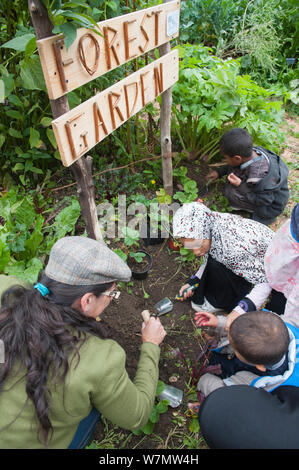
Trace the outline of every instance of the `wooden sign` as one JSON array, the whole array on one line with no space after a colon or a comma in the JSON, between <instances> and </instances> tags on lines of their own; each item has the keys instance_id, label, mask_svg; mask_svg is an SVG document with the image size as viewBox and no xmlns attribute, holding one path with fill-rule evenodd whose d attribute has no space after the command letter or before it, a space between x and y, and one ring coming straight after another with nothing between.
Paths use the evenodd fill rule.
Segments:
<instances>
[{"instance_id":1,"label":"wooden sign","mask_svg":"<svg viewBox=\"0 0 299 470\"><path fill-rule=\"evenodd\" d=\"M171 87L178 79L179 60L178 55L178 50L174 50L96 95L58 118L52 121L53 128L63 165L68 167L107 136L167 89Z\"/></svg>"},{"instance_id":2,"label":"wooden sign","mask_svg":"<svg viewBox=\"0 0 299 470\"><path fill-rule=\"evenodd\" d=\"M66 50L63 35L53 36L37 41L38 49L49 96L52 101L119 66L165 43L178 36L179 32L179 16L180 0L176 0L107 20L98 23L100 35L84 28L77 29L77 37L73 44Z\"/></svg>"}]
</instances>

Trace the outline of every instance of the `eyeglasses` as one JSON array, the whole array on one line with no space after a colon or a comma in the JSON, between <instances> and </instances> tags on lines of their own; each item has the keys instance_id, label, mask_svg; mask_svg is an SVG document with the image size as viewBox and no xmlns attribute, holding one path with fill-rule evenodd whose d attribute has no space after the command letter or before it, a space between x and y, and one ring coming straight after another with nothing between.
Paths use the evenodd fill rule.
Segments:
<instances>
[{"instance_id":1,"label":"eyeglasses","mask_svg":"<svg viewBox=\"0 0 299 470\"><path fill-rule=\"evenodd\" d=\"M106 291L101 294L103 295L107 295L105 296L111 297L115 299L118 299L121 293L122 292L115 290L111 290L113 291Z\"/></svg>"}]
</instances>

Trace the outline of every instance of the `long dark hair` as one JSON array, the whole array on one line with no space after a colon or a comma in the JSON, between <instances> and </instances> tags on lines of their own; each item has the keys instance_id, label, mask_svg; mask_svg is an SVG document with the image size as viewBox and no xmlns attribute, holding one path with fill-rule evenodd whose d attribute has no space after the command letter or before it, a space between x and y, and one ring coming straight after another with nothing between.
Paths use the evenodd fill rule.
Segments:
<instances>
[{"instance_id":1,"label":"long dark hair","mask_svg":"<svg viewBox=\"0 0 299 470\"><path fill-rule=\"evenodd\" d=\"M32 399L38 420L38 437L42 436L44 445L47 444L49 433L53 435L53 428L49 417L50 411L51 392L49 386L49 380L53 383L61 382L64 384L65 378L75 357L80 360L79 350L89 334L103 338L107 336L106 332L101 323L97 322L71 307L74 301L80 298L86 293L92 293L98 297L114 283L110 283L93 286L71 286L57 282L44 275L39 281L49 289L50 293L44 298L37 289L14 286L4 292L1 297L0 324L0 337L4 344L5 352L5 363L0 366L0 394L6 379L11 373L14 366L18 365L16 376L23 370L26 383L27 400Z\"/></svg>"}]
</instances>

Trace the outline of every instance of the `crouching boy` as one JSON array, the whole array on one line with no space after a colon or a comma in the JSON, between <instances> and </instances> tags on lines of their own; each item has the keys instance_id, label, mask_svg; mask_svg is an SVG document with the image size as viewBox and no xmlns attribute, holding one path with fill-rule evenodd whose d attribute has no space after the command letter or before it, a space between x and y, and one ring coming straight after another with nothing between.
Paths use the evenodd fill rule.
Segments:
<instances>
[{"instance_id":1,"label":"crouching boy","mask_svg":"<svg viewBox=\"0 0 299 470\"><path fill-rule=\"evenodd\" d=\"M219 167L209 172L206 179L211 181L228 174L224 189L224 194L232 207L237 210L244 210L252 213L252 219L267 225L271 224L279 214L281 214L285 207L289 198L288 179L288 168L279 156L263 147L253 146L253 142L249 133L245 129L235 128L224 134L220 140L220 150L222 154L226 159L227 165Z\"/></svg>"},{"instance_id":2,"label":"crouching boy","mask_svg":"<svg viewBox=\"0 0 299 470\"><path fill-rule=\"evenodd\" d=\"M197 386L202 395L206 397L217 388L235 385L248 385L263 389L269 392L282 385L291 385L299 387L299 351L295 349L299 342L299 325L283 322L283 317L268 311L255 311L240 315L232 322L227 333L225 316L218 316L205 312L197 312L194 318L198 327L214 327L221 339L217 349L213 350L209 365L221 364L221 375L217 376L207 372L200 378Z\"/></svg>"}]
</instances>

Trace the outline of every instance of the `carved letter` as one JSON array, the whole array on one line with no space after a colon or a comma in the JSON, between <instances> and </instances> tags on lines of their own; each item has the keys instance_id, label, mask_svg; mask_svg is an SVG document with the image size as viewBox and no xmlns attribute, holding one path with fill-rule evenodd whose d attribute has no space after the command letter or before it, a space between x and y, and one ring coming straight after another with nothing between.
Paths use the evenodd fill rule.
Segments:
<instances>
[{"instance_id":1,"label":"carved letter","mask_svg":"<svg viewBox=\"0 0 299 470\"><path fill-rule=\"evenodd\" d=\"M107 69L110 70L111 68L111 56L110 52L111 50L116 61L117 65L121 65L115 49L114 44L118 35L118 31L108 26L103 28L103 32L105 41L106 59ZM112 38L110 43L109 41L109 31L113 31L115 33L114 34Z\"/></svg>"},{"instance_id":2,"label":"carved letter","mask_svg":"<svg viewBox=\"0 0 299 470\"><path fill-rule=\"evenodd\" d=\"M143 25L146 19L149 15L147 14L145 14L140 25L140 28L146 40L146 41L143 47L139 45L139 48L142 53L144 53L149 41L149 38L147 33Z\"/></svg>"},{"instance_id":3,"label":"carved letter","mask_svg":"<svg viewBox=\"0 0 299 470\"><path fill-rule=\"evenodd\" d=\"M159 37L159 15L162 11L163 10L159 10L155 12L153 12L153 13L155 17L155 43L156 47L158 45Z\"/></svg>"},{"instance_id":4,"label":"carved letter","mask_svg":"<svg viewBox=\"0 0 299 470\"><path fill-rule=\"evenodd\" d=\"M68 120L65 124L65 126L68 139L71 150L72 155L74 160L78 158L80 156L88 149L87 138L86 139L87 132L80 134L80 137L83 137L84 147L77 155L76 151L72 134L71 130L71 126L73 122L81 117L85 113L81 113ZM80 147L82 147L82 144L80 144ZM76 124L74 124L75 128Z\"/></svg>"},{"instance_id":5,"label":"carved letter","mask_svg":"<svg viewBox=\"0 0 299 470\"><path fill-rule=\"evenodd\" d=\"M53 44L53 48L55 57L61 85L63 92L67 92L68 88L64 72L62 59L61 54L61 49L62 49L64 45L64 41L60 39L60 40L55 41Z\"/></svg>"},{"instance_id":6,"label":"carved letter","mask_svg":"<svg viewBox=\"0 0 299 470\"><path fill-rule=\"evenodd\" d=\"M96 143L99 142L100 138L99 133L99 126L103 126L102 127L106 135L108 135L108 131L103 119L101 112L96 102L93 105L93 109L94 119L95 129Z\"/></svg>"},{"instance_id":7,"label":"carved letter","mask_svg":"<svg viewBox=\"0 0 299 470\"><path fill-rule=\"evenodd\" d=\"M79 58L81 63L87 72L91 75L93 75L96 71L98 66L100 55L100 47L96 39L92 34L88 33L86 33L81 37L79 41L78 48ZM90 42L94 44L95 50L95 58L93 68L91 68L87 65L86 60L83 44L83 43L86 38L90 38ZM88 55L90 55L91 44L88 48Z\"/></svg>"},{"instance_id":8,"label":"carved letter","mask_svg":"<svg viewBox=\"0 0 299 470\"><path fill-rule=\"evenodd\" d=\"M145 92L147 88L144 85L144 77L150 72L146 72L146 73L140 75L141 88L142 96L142 102L143 106L145 106L150 102L149 100L147 104L146 102L145 97Z\"/></svg>"},{"instance_id":9,"label":"carved letter","mask_svg":"<svg viewBox=\"0 0 299 470\"><path fill-rule=\"evenodd\" d=\"M133 113L137 101L138 93L138 83L136 82L134 82L127 85L124 85L125 97L126 103L127 119L129 119ZM135 85L135 96L134 103L131 110L129 108L129 103L128 90L127 92L128 87L133 86L131 85Z\"/></svg>"},{"instance_id":10,"label":"carved letter","mask_svg":"<svg viewBox=\"0 0 299 470\"><path fill-rule=\"evenodd\" d=\"M160 76L158 67L155 67L154 70L155 90L155 95L156 97L161 93L163 92L163 64L161 63L159 64L160 72Z\"/></svg>"},{"instance_id":11,"label":"carved letter","mask_svg":"<svg viewBox=\"0 0 299 470\"><path fill-rule=\"evenodd\" d=\"M108 95L108 99L109 103L110 113L112 124L113 129L114 129L116 128L116 124L115 119L114 110L116 110L121 121L124 121L124 118L118 106L119 100L120 102L121 95L117 93L111 92ZM116 100L113 104L113 96L117 97L116 98Z\"/></svg>"},{"instance_id":12,"label":"carved letter","mask_svg":"<svg viewBox=\"0 0 299 470\"><path fill-rule=\"evenodd\" d=\"M128 21L124 22L123 27L124 25L124 31L125 49L125 56L126 60L129 60L136 56L137 54L130 56L129 45L129 43L134 41L135 39L136 41L136 35L135 37L129 38L129 34L128 29L129 25L137 21L135 20L131 20L133 21Z\"/></svg>"}]
</instances>

